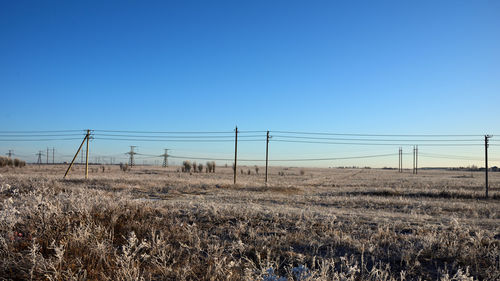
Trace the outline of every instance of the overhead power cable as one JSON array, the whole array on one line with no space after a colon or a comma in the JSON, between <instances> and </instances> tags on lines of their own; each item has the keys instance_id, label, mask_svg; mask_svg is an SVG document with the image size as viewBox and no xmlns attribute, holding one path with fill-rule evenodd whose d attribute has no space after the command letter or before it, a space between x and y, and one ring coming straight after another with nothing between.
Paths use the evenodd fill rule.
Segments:
<instances>
[{"instance_id":1,"label":"overhead power cable","mask_svg":"<svg viewBox=\"0 0 500 281\"><path fill-rule=\"evenodd\" d=\"M45 133L55 133L74 132L84 132L87 130L49 130L45 131L43 130L39 130L37 131L0 131L0 133L6 133L19 134L21 133L26 134Z\"/></svg>"},{"instance_id":2,"label":"overhead power cable","mask_svg":"<svg viewBox=\"0 0 500 281\"><path fill-rule=\"evenodd\" d=\"M399 155L395 153L390 154L368 155L359 156L341 157L317 158L311 158L289 159L269 159L268 162L280 162L313 161L326 161L345 160L354 159L373 158L386 157ZM233 158L213 158L203 157L183 156L169 155L169 157L179 159L202 160L226 161L233 161ZM253 162L265 162L265 159L238 159L238 161Z\"/></svg>"},{"instance_id":3,"label":"overhead power cable","mask_svg":"<svg viewBox=\"0 0 500 281\"><path fill-rule=\"evenodd\" d=\"M40 139L4 139L0 138L0 141L11 141L16 142L33 141L57 141L74 140L81 140L81 138L58 138Z\"/></svg>"},{"instance_id":4,"label":"overhead power cable","mask_svg":"<svg viewBox=\"0 0 500 281\"><path fill-rule=\"evenodd\" d=\"M76 134L72 133L68 134L32 134L26 135L28 134L22 134L0 133L0 138L3 137L18 137L22 138L35 137L57 137L76 136L82 136L86 135L84 133Z\"/></svg>"},{"instance_id":5,"label":"overhead power cable","mask_svg":"<svg viewBox=\"0 0 500 281\"><path fill-rule=\"evenodd\" d=\"M450 159L455 160L460 160L479 161L483 161L484 159L485 158L473 157L464 156L450 155L435 154L429 153L419 153L419 156L423 157L432 158ZM489 158L489 160L494 161L499 161L499 159L493 158Z\"/></svg>"},{"instance_id":6,"label":"overhead power cable","mask_svg":"<svg viewBox=\"0 0 500 281\"><path fill-rule=\"evenodd\" d=\"M277 139L274 138L269 141L276 142L301 143L316 144L324 144L347 145L355 145L378 146L405 146L410 145L412 144L406 143L384 143L356 142L341 142L313 141L291 140L285 140ZM484 145L479 143L477 144L472 144L468 143L464 144L456 144L452 143L444 144L443 143L439 144L429 144L425 143L427 144L419 144L419 146L480 146Z\"/></svg>"},{"instance_id":7,"label":"overhead power cable","mask_svg":"<svg viewBox=\"0 0 500 281\"><path fill-rule=\"evenodd\" d=\"M118 130L93 130L96 132L118 133L124 133L145 134L234 134L234 132L232 131L138 131Z\"/></svg>"},{"instance_id":8,"label":"overhead power cable","mask_svg":"<svg viewBox=\"0 0 500 281\"><path fill-rule=\"evenodd\" d=\"M95 136L116 137L137 138L184 138L188 139L195 138L193 139L200 138L209 138L226 139L230 138L234 140L234 136L232 135L225 136L215 135L216 136L210 135L162 135L164 136L158 135L135 135L125 134L127 135L121 134L102 134L100 133ZM265 138L265 135L245 135L241 136L238 136L243 138L258 137Z\"/></svg>"},{"instance_id":9,"label":"overhead power cable","mask_svg":"<svg viewBox=\"0 0 500 281\"><path fill-rule=\"evenodd\" d=\"M138 141L159 142L234 142L234 138L232 139L150 139L122 138L117 138L99 137L95 137L96 140L104 140L125 141ZM240 142L265 141L265 139L243 139L241 140L237 140Z\"/></svg>"},{"instance_id":10,"label":"overhead power cable","mask_svg":"<svg viewBox=\"0 0 500 281\"><path fill-rule=\"evenodd\" d=\"M439 142L448 142L452 141L457 142L475 142L482 141L479 139L389 139L385 138L385 139L361 138L339 138L317 137L296 136L286 135L279 135L273 134L272 137L297 139L314 140L333 140L338 141L336 140L345 141L360 141L393 142L434 142L432 141Z\"/></svg>"},{"instance_id":11,"label":"overhead power cable","mask_svg":"<svg viewBox=\"0 0 500 281\"><path fill-rule=\"evenodd\" d=\"M310 132L290 131L269 131L272 133L298 134L307 135L320 135L343 136L356 136L379 137L480 137L484 135L471 135L449 134L443 135L445 134L370 134L348 133L340 133L318 132Z\"/></svg>"}]
</instances>

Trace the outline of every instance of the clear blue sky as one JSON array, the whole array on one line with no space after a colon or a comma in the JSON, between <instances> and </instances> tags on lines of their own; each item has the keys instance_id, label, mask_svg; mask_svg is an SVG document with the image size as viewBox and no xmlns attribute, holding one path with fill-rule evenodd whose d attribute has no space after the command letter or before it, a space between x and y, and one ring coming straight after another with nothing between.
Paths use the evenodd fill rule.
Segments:
<instances>
[{"instance_id":1,"label":"clear blue sky","mask_svg":"<svg viewBox=\"0 0 500 281\"><path fill-rule=\"evenodd\" d=\"M500 1L1 1L0 6L0 91L2 102L0 130L110 129L115 130L188 131L232 130L236 124L243 130L281 130L389 134L469 134L500 133ZM274 144L279 157L294 156L343 156L398 152L392 147L342 147ZM138 145L143 153L160 153L165 144L118 142L96 142L94 151L103 155L126 152L128 145ZM77 141L68 143L18 143L0 142L1 154L12 148L29 155L48 146L57 146L62 153L71 154L77 145ZM205 151L230 154L232 149L228 144L216 149L208 145L167 144L190 155ZM480 147L470 151L446 148L443 154L483 156ZM262 156L262 145L250 145L242 154ZM453 160L429 160L429 165L454 165ZM337 164L365 164L361 160ZM386 166L371 159L367 164ZM321 163L335 167L337 163Z\"/></svg>"}]
</instances>

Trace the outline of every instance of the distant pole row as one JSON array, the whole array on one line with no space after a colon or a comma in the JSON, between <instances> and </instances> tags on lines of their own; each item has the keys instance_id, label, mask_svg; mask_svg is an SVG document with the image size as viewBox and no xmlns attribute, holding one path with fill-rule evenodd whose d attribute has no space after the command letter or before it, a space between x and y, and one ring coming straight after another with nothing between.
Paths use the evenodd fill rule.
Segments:
<instances>
[{"instance_id":1,"label":"distant pole row","mask_svg":"<svg viewBox=\"0 0 500 281\"><path fill-rule=\"evenodd\" d=\"M85 156L85 178L88 179L89 140L91 137L91 130L86 130L86 134L71 162L64 176L64 179L69 172L77 156L82 149L84 143L86 143ZM489 135L484 135L485 159L485 197L488 198L489 187L488 180L488 155L489 139L493 136ZM234 131L235 135L234 144L234 153L233 176L233 183L236 184L237 182L238 138L239 131L237 125ZM269 129L266 134L265 179L266 185L268 181L269 155L269 142L271 138ZM418 144L413 147L413 174L418 174ZM403 173L403 148L399 146L398 157L398 172ZM137 146L130 146L129 159L129 165L134 167L135 163L134 155L139 154L133 150ZM163 156L163 167L168 167L168 149L165 149L165 153L159 156ZM42 164L42 159L43 151L39 151L37 154L38 158L37 164ZM55 148L52 148L52 163L55 163L54 158ZM49 163L49 149L48 147L46 155L47 157L46 162ZM9 149L9 157L13 156L13 151Z\"/></svg>"}]
</instances>

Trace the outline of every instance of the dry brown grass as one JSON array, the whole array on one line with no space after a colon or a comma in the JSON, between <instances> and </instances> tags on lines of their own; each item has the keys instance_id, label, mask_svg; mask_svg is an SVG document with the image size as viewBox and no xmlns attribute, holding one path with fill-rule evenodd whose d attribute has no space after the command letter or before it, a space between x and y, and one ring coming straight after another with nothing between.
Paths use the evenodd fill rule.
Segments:
<instances>
[{"instance_id":1,"label":"dry brown grass","mask_svg":"<svg viewBox=\"0 0 500 281\"><path fill-rule=\"evenodd\" d=\"M422 171L419 175L374 169L329 169L271 168L270 183L266 186L261 175L238 174L239 185L232 186L232 168L218 168L216 173L176 173L177 167L161 168L141 167L125 172L114 166L90 174L91 179L83 180L83 167L75 167L69 179L63 181L64 166L30 166L23 169L0 169L0 197L2 201L0 217L0 279L29 280L276 280L279 276L292 280L471 280L498 280L500 273L500 173L491 173L490 194L495 198L483 199L483 178L481 173L474 173L474 178L462 177L462 173L446 171Z\"/></svg>"}]
</instances>

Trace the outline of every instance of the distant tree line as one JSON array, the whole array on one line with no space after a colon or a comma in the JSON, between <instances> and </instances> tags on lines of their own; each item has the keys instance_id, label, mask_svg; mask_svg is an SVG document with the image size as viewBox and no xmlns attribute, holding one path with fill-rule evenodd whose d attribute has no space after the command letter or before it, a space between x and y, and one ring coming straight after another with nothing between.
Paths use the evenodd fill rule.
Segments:
<instances>
[{"instance_id":1,"label":"distant tree line","mask_svg":"<svg viewBox=\"0 0 500 281\"><path fill-rule=\"evenodd\" d=\"M472 166L465 167L461 167L449 168L450 170L461 171L485 171L485 168L483 167L479 167L475 165L470 165ZM500 168L496 167L498 166L492 166L494 167L489 167L488 170L494 172L500 172Z\"/></svg>"}]
</instances>

